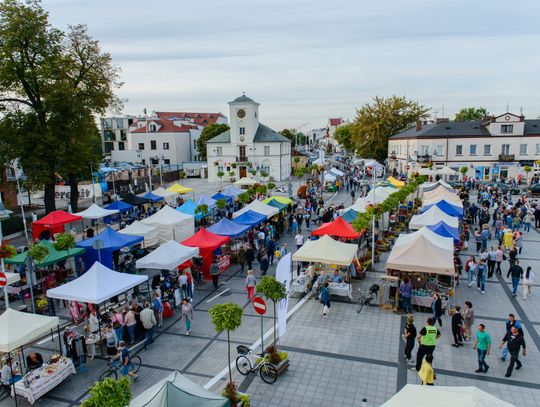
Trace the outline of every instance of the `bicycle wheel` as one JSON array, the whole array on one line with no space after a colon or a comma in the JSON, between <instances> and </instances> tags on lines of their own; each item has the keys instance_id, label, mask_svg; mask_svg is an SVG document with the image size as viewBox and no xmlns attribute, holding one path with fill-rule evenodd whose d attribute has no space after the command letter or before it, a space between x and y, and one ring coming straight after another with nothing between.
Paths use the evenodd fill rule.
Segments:
<instances>
[{"instance_id":1,"label":"bicycle wheel","mask_svg":"<svg viewBox=\"0 0 540 407\"><path fill-rule=\"evenodd\" d=\"M133 366L133 372L136 373L138 372L141 366L142 362L140 356L135 356L131 357L131 362Z\"/></svg>"},{"instance_id":2,"label":"bicycle wheel","mask_svg":"<svg viewBox=\"0 0 540 407\"><path fill-rule=\"evenodd\" d=\"M363 295L361 295L358 299L356 308L356 312L359 313L362 311L364 304L365 300Z\"/></svg>"},{"instance_id":3,"label":"bicycle wheel","mask_svg":"<svg viewBox=\"0 0 540 407\"><path fill-rule=\"evenodd\" d=\"M278 374L276 369L274 365L267 363L263 363L260 367L259 371L261 379L265 382L265 383L270 384L274 383L277 379L278 378Z\"/></svg>"},{"instance_id":4,"label":"bicycle wheel","mask_svg":"<svg viewBox=\"0 0 540 407\"><path fill-rule=\"evenodd\" d=\"M112 378L115 380L119 379L118 378L118 374L116 370L114 369L109 369L106 371L100 376L99 381L103 381L106 378Z\"/></svg>"},{"instance_id":5,"label":"bicycle wheel","mask_svg":"<svg viewBox=\"0 0 540 407\"><path fill-rule=\"evenodd\" d=\"M250 359L243 355L239 355L236 359L236 367L240 374L244 375L244 376L249 374L252 370Z\"/></svg>"}]
</instances>

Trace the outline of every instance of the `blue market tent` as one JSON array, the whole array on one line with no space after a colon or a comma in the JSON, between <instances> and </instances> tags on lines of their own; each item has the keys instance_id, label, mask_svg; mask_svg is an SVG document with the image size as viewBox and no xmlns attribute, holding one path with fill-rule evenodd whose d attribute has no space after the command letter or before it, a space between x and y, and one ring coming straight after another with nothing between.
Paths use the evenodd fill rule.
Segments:
<instances>
[{"instance_id":1,"label":"blue market tent","mask_svg":"<svg viewBox=\"0 0 540 407\"><path fill-rule=\"evenodd\" d=\"M87 271L96 261L100 261L106 267L113 269L113 252L122 248L130 246L143 241L145 237L141 236L133 236L119 233L108 226L105 230L92 238L78 242L77 242L76 246L85 248L86 252L84 256L85 266ZM103 246L99 252L93 248L93 244L96 240L100 240L103 242Z\"/></svg>"},{"instance_id":2,"label":"blue market tent","mask_svg":"<svg viewBox=\"0 0 540 407\"><path fill-rule=\"evenodd\" d=\"M264 215L259 213L251 210L249 210L234 219L233 222L244 225L255 226L261 223L267 219L268 218Z\"/></svg>"},{"instance_id":3,"label":"blue market tent","mask_svg":"<svg viewBox=\"0 0 540 407\"><path fill-rule=\"evenodd\" d=\"M423 213L430 209L432 206L436 205L442 211L447 214L451 216L459 217L463 217L463 208L453 205L443 199L435 204L423 207L421 212Z\"/></svg>"},{"instance_id":4,"label":"blue market tent","mask_svg":"<svg viewBox=\"0 0 540 407\"><path fill-rule=\"evenodd\" d=\"M233 198L235 198L240 194L244 192L240 189L233 186L229 186L221 193L224 195L229 196Z\"/></svg>"},{"instance_id":5,"label":"blue market tent","mask_svg":"<svg viewBox=\"0 0 540 407\"><path fill-rule=\"evenodd\" d=\"M201 219L203 214L199 214L195 215L195 210L197 206L197 204L192 200L190 199L186 201L182 205L176 208L176 210L182 213L193 216L197 219Z\"/></svg>"},{"instance_id":6,"label":"blue market tent","mask_svg":"<svg viewBox=\"0 0 540 407\"><path fill-rule=\"evenodd\" d=\"M357 218L358 214L358 212L352 209L350 209L341 216L346 222L351 223Z\"/></svg>"},{"instance_id":7,"label":"blue market tent","mask_svg":"<svg viewBox=\"0 0 540 407\"><path fill-rule=\"evenodd\" d=\"M243 234L252 227L249 225L243 224L239 224L230 220L226 218L222 218L220 221L206 228L206 230L215 234L223 236L228 236L232 238L235 238Z\"/></svg>"},{"instance_id":8,"label":"blue market tent","mask_svg":"<svg viewBox=\"0 0 540 407\"><path fill-rule=\"evenodd\" d=\"M428 226L429 229L435 233L441 236L445 237L449 237L453 238L454 242L454 243L458 244L460 241L458 228L455 228L448 225L445 222L441 221L433 225Z\"/></svg>"},{"instance_id":9,"label":"blue market tent","mask_svg":"<svg viewBox=\"0 0 540 407\"><path fill-rule=\"evenodd\" d=\"M164 199L164 198L165 197L156 195L151 192L147 192L147 193L139 195L142 198L147 199L153 203L161 201Z\"/></svg>"},{"instance_id":10,"label":"blue market tent","mask_svg":"<svg viewBox=\"0 0 540 407\"><path fill-rule=\"evenodd\" d=\"M134 208L133 205L131 205L120 200L118 200L109 205L105 207L105 209L112 210L117 210L120 212L126 212L131 210Z\"/></svg>"},{"instance_id":11,"label":"blue market tent","mask_svg":"<svg viewBox=\"0 0 540 407\"><path fill-rule=\"evenodd\" d=\"M201 195L197 201L196 204L196 206L203 205L201 204L207 205L209 209L211 209L215 208L216 200L207 196L208 195Z\"/></svg>"},{"instance_id":12,"label":"blue market tent","mask_svg":"<svg viewBox=\"0 0 540 407\"><path fill-rule=\"evenodd\" d=\"M231 204L233 202L233 198L231 196L225 195L221 193L217 193L211 197L213 198L213 199L217 201L217 200L224 199L226 200L227 204Z\"/></svg>"}]
</instances>

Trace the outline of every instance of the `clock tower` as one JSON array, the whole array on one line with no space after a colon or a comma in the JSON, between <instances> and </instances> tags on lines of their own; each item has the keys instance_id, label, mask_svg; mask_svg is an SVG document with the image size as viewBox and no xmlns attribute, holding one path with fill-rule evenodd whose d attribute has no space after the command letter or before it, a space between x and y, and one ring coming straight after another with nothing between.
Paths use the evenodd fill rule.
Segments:
<instances>
[{"instance_id":1,"label":"clock tower","mask_svg":"<svg viewBox=\"0 0 540 407\"><path fill-rule=\"evenodd\" d=\"M243 95L228 103L230 110L230 133L231 145L242 146L246 146L245 151L249 151L249 147L252 147L254 137L257 131L259 124L259 104L243 94Z\"/></svg>"}]
</instances>

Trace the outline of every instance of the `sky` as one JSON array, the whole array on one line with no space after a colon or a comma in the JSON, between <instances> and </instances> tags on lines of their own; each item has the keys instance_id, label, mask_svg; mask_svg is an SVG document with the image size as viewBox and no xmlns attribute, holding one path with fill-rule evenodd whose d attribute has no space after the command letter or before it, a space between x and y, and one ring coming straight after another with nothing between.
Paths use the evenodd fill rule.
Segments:
<instances>
[{"instance_id":1,"label":"sky","mask_svg":"<svg viewBox=\"0 0 540 407\"><path fill-rule=\"evenodd\" d=\"M303 131L326 126L329 117L354 118L356 110L377 96L404 96L432 108L432 115L451 117L461 108L468 106L485 106L491 114L503 114L508 106L512 112L535 118L540 115L540 52L539 1L461 0L279 0L265 1L243 0L43 0L42 6L49 12L52 25L65 30L69 24L86 24L91 35L101 43L103 51L110 53L114 64L121 68L123 85L117 95L126 100L124 114L138 114L147 111L195 111L228 113L227 103L243 93L260 103L260 120L274 129L295 128Z\"/></svg>"}]
</instances>

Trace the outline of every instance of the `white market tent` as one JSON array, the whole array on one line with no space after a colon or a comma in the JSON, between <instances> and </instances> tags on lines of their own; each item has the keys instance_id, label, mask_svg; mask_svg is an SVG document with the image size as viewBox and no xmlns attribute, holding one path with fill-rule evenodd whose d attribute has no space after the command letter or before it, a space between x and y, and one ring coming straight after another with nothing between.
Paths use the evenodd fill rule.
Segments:
<instances>
[{"instance_id":1,"label":"white market tent","mask_svg":"<svg viewBox=\"0 0 540 407\"><path fill-rule=\"evenodd\" d=\"M415 233L408 235L400 235L391 251L386 264L388 269L431 273L454 276L453 245L453 238L437 236L426 228Z\"/></svg>"},{"instance_id":2,"label":"white market tent","mask_svg":"<svg viewBox=\"0 0 540 407\"><path fill-rule=\"evenodd\" d=\"M435 175L435 172L432 170L428 168L423 167L418 170L418 174L421 175Z\"/></svg>"},{"instance_id":3,"label":"white market tent","mask_svg":"<svg viewBox=\"0 0 540 407\"><path fill-rule=\"evenodd\" d=\"M330 169L329 172L331 172L333 175L340 176L340 177L345 175L345 173L338 169L334 167Z\"/></svg>"},{"instance_id":4,"label":"white market tent","mask_svg":"<svg viewBox=\"0 0 540 407\"><path fill-rule=\"evenodd\" d=\"M145 282L149 279L147 275L136 275L118 272L110 269L96 261L93 266L85 273L76 279L58 287L47 290L47 297L64 300L72 300L94 304L100 304L111 298Z\"/></svg>"},{"instance_id":5,"label":"white market tent","mask_svg":"<svg viewBox=\"0 0 540 407\"><path fill-rule=\"evenodd\" d=\"M292 255L292 260L297 261L313 262L318 263L343 265L348 266L351 264L357 253L358 244L342 243L326 235L317 240L307 240L302 247Z\"/></svg>"},{"instance_id":6,"label":"white market tent","mask_svg":"<svg viewBox=\"0 0 540 407\"><path fill-rule=\"evenodd\" d=\"M329 172L325 172L324 175L324 181L327 182L335 182L337 178L336 176Z\"/></svg>"},{"instance_id":7,"label":"white market tent","mask_svg":"<svg viewBox=\"0 0 540 407\"><path fill-rule=\"evenodd\" d=\"M368 199L364 197L356 200L354 204L348 207L343 211L346 212L351 209L352 209L359 213L365 213L368 205L369 205Z\"/></svg>"},{"instance_id":8,"label":"white market tent","mask_svg":"<svg viewBox=\"0 0 540 407\"><path fill-rule=\"evenodd\" d=\"M436 170L436 174L441 175L456 175L458 172L447 166L444 166L444 167L438 170Z\"/></svg>"},{"instance_id":9,"label":"white market tent","mask_svg":"<svg viewBox=\"0 0 540 407\"><path fill-rule=\"evenodd\" d=\"M377 204L381 203L393 193L398 192L398 190L394 188L390 187L376 187L376 188L370 191L366 196L367 202Z\"/></svg>"},{"instance_id":10,"label":"white market tent","mask_svg":"<svg viewBox=\"0 0 540 407\"><path fill-rule=\"evenodd\" d=\"M444 195L440 195L429 199L423 199L422 203L422 207L424 207L437 204L438 202L445 201L450 204L457 207L462 208L463 208L463 204L461 200L457 196L453 197Z\"/></svg>"},{"instance_id":11,"label":"white market tent","mask_svg":"<svg viewBox=\"0 0 540 407\"><path fill-rule=\"evenodd\" d=\"M459 228L459 223L458 219L447 214L441 210L438 206L434 205L430 209L423 213L419 215L414 215L409 223L409 229L420 229L425 226L430 226L442 221L448 225L455 228Z\"/></svg>"},{"instance_id":12,"label":"white market tent","mask_svg":"<svg viewBox=\"0 0 540 407\"><path fill-rule=\"evenodd\" d=\"M152 191L153 194L163 197L166 203L170 205L174 205L176 204L176 200L179 195L178 193L171 191L168 190L162 187L157 188L157 189Z\"/></svg>"},{"instance_id":13,"label":"white market tent","mask_svg":"<svg viewBox=\"0 0 540 407\"><path fill-rule=\"evenodd\" d=\"M18 311L8 308L0 317L0 351L5 353L10 352L47 334L50 334L51 330L56 329L59 325L59 318L27 313Z\"/></svg>"},{"instance_id":14,"label":"white market tent","mask_svg":"<svg viewBox=\"0 0 540 407\"><path fill-rule=\"evenodd\" d=\"M238 211L234 212L232 216L234 219L246 212L250 210L257 212L270 218L275 215L279 214L279 209L269 205L265 204L258 200L254 200L254 201Z\"/></svg>"},{"instance_id":15,"label":"white market tent","mask_svg":"<svg viewBox=\"0 0 540 407\"><path fill-rule=\"evenodd\" d=\"M136 261L136 268L141 269L155 269L172 270L181 264L197 255L199 252L199 248L185 246L173 240L171 240L160 246L142 258Z\"/></svg>"},{"instance_id":16,"label":"white market tent","mask_svg":"<svg viewBox=\"0 0 540 407\"><path fill-rule=\"evenodd\" d=\"M145 247L156 246L159 242L159 233L156 227L144 224L138 221L134 221L134 222L123 229L118 231L120 233L133 236L144 236L144 243Z\"/></svg>"},{"instance_id":17,"label":"white market tent","mask_svg":"<svg viewBox=\"0 0 540 407\"><path fill-rule=\"evenodd\" d=\"M156 227L159 233L160 241L165 242L172 240L176 240L178 242L182 241L190 237L195 233L194 216L193 216L177 211L166 204L163 208L153 215L141 221L143 224Z\"/></svg>"},{"instance_id":18,"label":"white market tent","mask_svg":"<svg viewBox=\"0 0 540 407\"><path fill-rule=\"evenodd\" d=\"M243 177L238 180L239 181L234 182L234 185L241 186L252 186L258 183L258 181L248 177Z\"/></svg>"},{"instance_id":19,"label":"white market tent","mask_svg":"<svg viewBox=\"0 0 540 407\"><path fill-rule=\"evenodd\" d=\"M20 281L20 273L4 272L5 275L7 280L6 284L3 288L4 292L4 300L6 305L6 309L9 305L9 297L7 287L8 286Z\"/></svg>"},{"instance_id":20,"label":"white market tent","mask_svg":"<svg viewBox=\"0 0 540 407\"><path fill-rule=\"evenodd\" d=\"M499 399L473 386L426 386L408 384L390 399L384 403L381 407L400 407L404 406L425 407L452 407L456 406L463 407L514 407L514 405Z\"/></svg>"},{"instance_id":21,"label":"white market tent","mask_svg":"<svg viewBox=\"0 0 540 407\"><path fill-rule=\"evenodd\" d=\"M459 204L458 206L462 207L462 202L458 195L442 187L429 191L423 192L423 198L424 202L429 201L433 201L437 202L443 199L455 205Z\"/></svg>"},{"instance_id":22,"label":"white market tent","mask_svg":"<svg viewBox=\"0 0 540 407\"><path fill-rule=\"evenodd\" d=\"M224 407L230 405L230 401L226 398L213 393L201 386L191 381L177 371L176 371L143 392L130 403L130 407L168 407L179 406L202 407Z\"/></svg>"},{"instance_id":23,"label":"white market tent","mask_svg":"<svg viewBox=\"0 0 540 407\"><path fill-rule=\"evenodd\" d=\"M424 193L428 191L434 190L441 187L446 189L451 192L454 192L454 188L450 185L441 179L435 182L431 183L426 182L422 184L420 187L421 192Z\"/></svg>"},{"instance_id":24,"label":"white market tent","mask_svg":"<svg viewBox=\"0 0 540 407\"><path fill-rule=\"evenodd\" d=\"M97 204L93 203L90 207L83 211L74 214L80 216L84 219L90 219L94 220L117 214L120 211L116 210L110 210L99 207Z\"/></svg>"}]
</instances>

